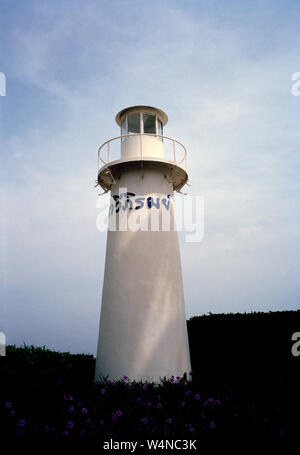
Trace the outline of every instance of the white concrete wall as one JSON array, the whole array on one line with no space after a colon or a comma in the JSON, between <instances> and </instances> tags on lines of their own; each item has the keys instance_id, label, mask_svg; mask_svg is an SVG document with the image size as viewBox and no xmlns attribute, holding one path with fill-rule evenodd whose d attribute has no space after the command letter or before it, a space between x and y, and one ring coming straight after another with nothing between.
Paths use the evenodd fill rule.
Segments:
<instances>
[{"instance_id":1,"label":"white concrete wall","mask_svg":"<svg viewBox=\"0 0 300 455\"><path fill-rule=\"evenodd\" d=\"M158 137L147 135L134 135L126 138L122 141L121 150L121 158L124 159L136 157L138 158L145 157L155 157L164 158L164 146L162 141Z\"/></svg>"},{"instance_id":2,"label":"white concrete wall","mask_svg":"<svg viewBox=\"0 0 300 455\"><path fill-rule=\"evenodd\" d=\"M189 374L191 368L186 323L180 255L177 232L169 232L139 232L108 232L105 270L102 300L99 338L95 380L107 375L111 378L119 378L126 375L133 379L153 380L158 381L160 377L181 376L185 373ZM174 222L173 193L172 186L167 180L160 169L145 163L146 166L141 170L137 167L124 171L117 183L112 188L112 195L118 195L120 187L139 196L171 197L170 211L172 222ZM161 204L160 209L143 207L138 213L145 215L153 210L158 210L161 215L166 208ZM128 210L129 217L136 216L137 210Z\"/></svg>"}]
</instances>

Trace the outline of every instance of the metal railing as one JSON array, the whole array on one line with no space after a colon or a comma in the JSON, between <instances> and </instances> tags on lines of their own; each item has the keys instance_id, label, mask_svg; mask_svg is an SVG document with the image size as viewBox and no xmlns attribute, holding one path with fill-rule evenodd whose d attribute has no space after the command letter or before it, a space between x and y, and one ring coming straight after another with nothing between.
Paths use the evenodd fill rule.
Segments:
<instances>
[{"instance_id":1,"label":"metal railing","mask_svg":"<svg viewBox=\"0 0 300 455\"><path fill-rule=\"evenodd\" d=\"M173 160L169 160L177 164L182 165L187 169L187 153L186 149L183 144L176 140L172 138L162 135L157 134L142 133L138 133L132 134L121 135L113 138L107 141L100 146L98 150L98 171L101 167L101 163L105 165L111 162L111 142L118 140L122 141L122 139L129 137L140 136L140 142L139 153L136 157L143 157L143 151L142 136L153 136L158 138L162 138L164 140L172 142ZM177 160L177 156L176 145L181 147L181 151L183 151L183 156L181 160ZM103 153L107 153L107 162L103 158ZM120 148L120 158L121 156L121 146Z\"/></svg>"}]
</instances>

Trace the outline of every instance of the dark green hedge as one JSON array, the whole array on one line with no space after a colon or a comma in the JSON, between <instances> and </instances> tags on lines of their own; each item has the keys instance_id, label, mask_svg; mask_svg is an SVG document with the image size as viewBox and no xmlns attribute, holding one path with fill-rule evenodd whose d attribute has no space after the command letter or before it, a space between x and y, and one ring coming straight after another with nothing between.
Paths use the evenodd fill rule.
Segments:
<instances>
[{"instance_id":1,"label":"dark green hedge","mask_svg":"<svg viewBox=\"0 0 300 455\"><path fill-rule=\"evenodd\" d=\"M10 442L19 441L23 447L27 440L32 447L33 442L50 443L58 446L82 443L85 449L89 443L100 451L103 441L111 438L127 440L149 438L193 438L202 443L206 437L215 441L225 436L235 437L276 436L282 439L298 431L298 422L300 371L299 367L300 357L292 357L292 333L300 331L300 311L292 312L211 315L191 318L188 322L188 329L192 362L193 380L189 383L183 378L166 378L160 385L138 382L131 382L126 378L115 383L104 380L97 384L93 383L95 359L92 355L86 355L54 352L43 347L25 346L21 347L7 346L7 357L2 357L0 363L0 422L2 433Z\"/></svg>"},{"instance_id":2,"label":"dark green hedge","mask_svg":"<svg viewBox=\"0 0 300 455\"><path fill-rule=\"evenodd\" d=\"M289 311L262 313L234 314L213 314L191 318L187 323L192 363L192 368L203 382L230 383L241 381L262 381L282 374L299 376L300 358L292 355L291 349L294 342L291 338L294 332L300 332L300 310L296 311Z\"/></svg>"}]
</instances>

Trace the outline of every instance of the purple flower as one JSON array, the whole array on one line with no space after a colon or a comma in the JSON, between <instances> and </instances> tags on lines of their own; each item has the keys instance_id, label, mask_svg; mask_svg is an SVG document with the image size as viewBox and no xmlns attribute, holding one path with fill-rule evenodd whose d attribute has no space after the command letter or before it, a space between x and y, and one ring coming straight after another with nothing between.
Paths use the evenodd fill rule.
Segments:
<instances>
[{"instance_id":1,"label":"purple flower","mask_svg":"<svg viewBox=\"0 0 300 455\"><path fill-rule=\"evenodd\" d=\"M17 425L20 427L25 427L26 425L26 423L24 419L21 419L18 423Z\"/></svg>"},{"instance_id":2,"label":"purple flower","mask_svg":"<svg viewBox=\"0 0 300 455\"><path fill-rule=\"evenodd\" d=\"M87 412L88 412L86 408L82 408L82 412L83 414L87 414Z\"/></svg>"},{"instance_id":3,"label":"purple flower","mask_svg":"<svg viewBox=\"0 0 300 455\"><path fill-rule=\"evenodd\" d=\"M62 435L64 436L68 436L68 431L66 430L64 431L63 431Z\"/></svg>"},{"instance_id":4,"label":"purple flower","mask_svg":"<svg viewBox=\"0 0 300 455\"><path fill-rule=\"evenodd\" d=\"M99 425L104 425L104 421L102 420L101 419L99 423L101 424Z\"/></svg>"},{"instance_id":5,"label":"purple flower","mask_svg":"<svg viewBox=\"0 0 300 455\"><path fill-rule=\"evenodd\" d=\"M185 402L183 402L185 401L181 402L181 407L184 407L185 406Z\"/></svg>"},{"instance_id":6,"label":"purple flower","mask_svg":"<svg viewBox=\"0 0 300 455\"><path fill-rule=\"evenodd\" d=\"M70 394L69 399L69 401L73 401L73 398Z\"/></svg>"},{"instance_id":7,"label":"purple flower","mask_svg":"<svg viewBox=\"0 0 300 455\"><path fill-rule=\"evenodd\" d=\"M215 429L216 428L216 424L212 421L211 420L210 427L211 429Z\"/></svg>"},{"instance_id":8,"label":"purple flower","mask_svg":"<svg viewBox=\"0 0 300 455\"><path fill-rule=\"evenodd\" d=\"M149 418L145 417L141 419L140 418L140 422L144 424L147 424L148 423L148 419Z\"/></svg>"},{"instance_id":9,"label":"purple flower","mask_svg":"<svg viewBox=\"0 0 300 455\"><path fill-rule=\"evenodd\" d=\"M50 429L47 423L45 426L45 430L47 433Z\"/></svg>"},{"instance_id":10,"label":"purple flower","mask_svg":"<svg viewBox=\"0 0 300 455\"><path fill-rule=\"evenodd\" d=\"M161 409L162 408L162 404L160 403L158 403L157 406L158 409Z\"/></svg>"},{"instance_id":11,"label":"purple flower","mask_svg":"<svg viewBox=\"0 0 300 455\"><path fill-rule=\"evenodd\" d=\"M194 432L194 428L193 428L192 424L185 424L185 427L188 429L186 430L193 433Z\"/></svg>"},{"instance_id":12,"label":"purple flower","mask_svg":"<svg viewBox=\"0 0 300 455\"><path fill-rule=\"evenodd\" d=\"M68 409L69 414L70 413L73 413L74 411L74 406L70 406Z\"/></svg>"},{"instance_id":13,"label":"purple flower","mask_svg":"<svg viewBox=\"0 0 300 455\"><path fill-rule=\"evenodd\" d=\"M180 380L180 376L177 376L176 379L179 380Z\"/></svg>"},{"instance_id":14,"label":"purple flower","mask_svg":"<svg viewBox=\"0 0 300 455\"><path fill-rule=\"evenodd\" d=\"M86 424L89 424L87 425L91 424L91 419L88 418L86 421Z\"/></svg>"},{"instance_id":15,"label":"purple flower","mask_svg":"<svg viewBox=\"0 0 300 455\"><path fill-rule=\"evenodd\" d=\"M142 389L145 390L147 390L147 385L145 385L147 384L143 385Z\"/></svg>"},{"instance_id":16,"label":"purple flower","mask_svg":"<svg viewBox=\"0 0 300 455\"><path fill-rule=\"evenodd\" d=\"M72 421L68 421L66 426L68 429L72 429L74 426L73 422Z\"/></svg>"},{"instance_id":17,"label":"purple flower","mask_svg":"<svg viewBox=\"0 0 300 455\"><path fill-rule=\"evenodd\" d=\"M139 403L142 401L140 397L136 399L136 402Z\"/></svg>"},{"instance_id":18,"label":"purple flower","mask_svg":"<svg viewBox=\"0 0 300 455\"><path fill-rule=\"evenodd\" d=\"M123 374L123 379L126 380L128 379L128 376L124 375Z\"/></svg>"},{"instance_id":19,"label":"purple flower","mask_svg":"<svg viewBox=\"0 0 300 455\"><path fill-rule=\"evenodd\" d=\"M196 394L195 397L196 400L200 400L201 397L200 394Z\"/></svg>"},{"instance_id":20,"label":"purple flower","mask_svg":"<svg viewBox=\"0 0 300 455\"><path fill-rule=\"evenodd\" d=\"M16 413L15 410L11 410L10 412L10 416L15 416Z\"/></svg>"},{"instance_id":21,"label":"purple flower","mask_svg":"<svg viewBox=\"0 0 300 455\"><path fill-rule=\"evenodd\" d=\"M106 390L104 387L102 390L101 388L101 393L102 395L106 394Z\"/></svg>"},{"instance_id":22,"label":"purple flower","mask_svg":"<svg viewBox=\"0 0 300 455\"><path fill-rule=\"evenodd\" d=\"M185 393L186 396L188 396L192 394L192 391L191 390L187 390Z\"/></svg>"},{"instance_id":23,"label":"purple flower","mask_svg":"<svg viewBox=\"0 0 300 455\"><path fill-rule=\"evenodd\" d=\"M6 402L4 406L6 408L11 408L12 407L12 403L10 402Z\"/></svg>"},{"instance_id":24,"label":"purple flower","mask_svg":"<svg viewBox=\"0 0 300 455\"><path fill-rule=\"evenodd\" d=\"M119 410L112 413L112 420L116 422L118 419L118 417L122 416L122 412L123 411Z\"/></svg>"},{"instance_id":25,"label":"purple flower","mask_svg":"<svg viewBox=\"0 0 300 455\"><path fill-rule=\"evenodd\" d=\"M167 418L166 421L166 423L171 424L172 424L172 418Z\"/></svg>"}]
</instances>

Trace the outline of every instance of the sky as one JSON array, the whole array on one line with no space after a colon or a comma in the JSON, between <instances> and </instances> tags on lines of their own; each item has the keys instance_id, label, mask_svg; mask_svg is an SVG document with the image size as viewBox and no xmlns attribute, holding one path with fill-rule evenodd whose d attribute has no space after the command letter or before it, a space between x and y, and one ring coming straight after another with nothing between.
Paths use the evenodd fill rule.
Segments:
<instances>
[{"instance_id":1,"label":"sky","mask_svg":"<svg viewBox=\"0 0 300 455\"><path fill-rule=\"evenodd\" d=\"M62 351L96 353L107 235L96 228L98 189L94 188L97 172L97 148L107 140L120 134L114 119L116 113L127 106L138 105L158 106L168 114L169 120L163 133L182 142L187 148L190 186L187 194L204 197L204 239L198 243L188 243L179 235L187 318L211 312L215 313L292 310L299 308L300 286L300 193L299 128L300 98L292 95L292 74L300 71L299 49L300 1L278 1L124 0L55 0L0 0L0 71L6 75L6 96L0 96L1 262L0 331L5 333L8 344L32 344Z\"/></svg>"}]
</instances>

